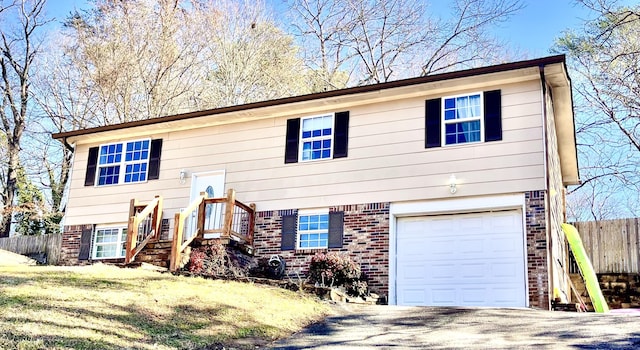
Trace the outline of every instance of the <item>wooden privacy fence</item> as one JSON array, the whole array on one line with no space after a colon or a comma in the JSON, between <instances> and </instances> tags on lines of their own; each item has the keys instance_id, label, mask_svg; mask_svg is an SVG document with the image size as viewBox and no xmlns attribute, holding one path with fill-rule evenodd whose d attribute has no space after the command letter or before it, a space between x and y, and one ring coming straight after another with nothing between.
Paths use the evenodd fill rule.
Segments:
<instances>
[{"instance_id":1,"label":"wooden privacy fence","mask_svg":"<svg viewBox=\"0 0 640 350\"><path fill-rule=\"evenodd\" d=\"M26 236L17 236L6 238L0 238L0 249L9 251L20 254L45 253L47 258L47 264L52 265L56 265L59 261L62 237L62 234L47 234L49 235Z\"/></svg>"},{"instance_id":2,"label":"wooden privacy fence","mask_svg":"<svg viewBox=\"0 0 640 350\"><path fill-rule=\"evenodd\" d=\"M609 220L586 222L580 222L574 223L579 232L585 248L596 273L640 273L640 218Z\"/></svg>"}]
</instances>

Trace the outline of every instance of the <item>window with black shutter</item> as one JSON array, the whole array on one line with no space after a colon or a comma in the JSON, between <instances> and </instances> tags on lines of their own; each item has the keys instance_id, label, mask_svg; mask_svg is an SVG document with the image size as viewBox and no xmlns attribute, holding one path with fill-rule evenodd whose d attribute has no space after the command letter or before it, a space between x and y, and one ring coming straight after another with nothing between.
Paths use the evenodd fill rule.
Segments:
<instances>
[{"instance_id":1,"label":"window with black shutter","mask_svg":"<svg viewBox=\"0 0 640 350\"><path fill-rule=\"evenodd\" d=\"M159 178L160 164L162 145L162 139L143 139L130 141L112 143L90 148L89 152L85 177L85 186L100 186L130 183L146 182L148 180L154 180Z\"/></svg>"},{"instance_id":2,"label":"window with black shutter","mask_svg":"<svg viewBox=\"0 0 640 350\"><path fill-rule=\"evenodd\" d=\"M296 215L287 215L283 216L282 229L281 250L312 249L341 248L343 244L344 218L344 212L340 211L338 212L318 211L301 211Z\"/></svg>"},{"instance_id":3,"label":"window with black shutter","mask_svg":"<svg viewBox=\"0 0 640 350\"><path fill-rule=\"evenodd\" d=\"M291 119L287 120L285 148L285 164L292 163L312 161L326 159L347 157L348 149L349 111L344 111L333 114L329 114Z\"/></svg>"},{"instance_id":4,"label":"window with black shutter","mask_svg":"<svg viewBox=\"0 0 640 350\"><path fill-rule=\"evenodd\" d=\"M481 142L489 142L502 140L501 95L501 90L493 90L480 93L474 93L427 100L425 104L425 148L431 148L451 145Z\"/></svg>"}]
</instances>

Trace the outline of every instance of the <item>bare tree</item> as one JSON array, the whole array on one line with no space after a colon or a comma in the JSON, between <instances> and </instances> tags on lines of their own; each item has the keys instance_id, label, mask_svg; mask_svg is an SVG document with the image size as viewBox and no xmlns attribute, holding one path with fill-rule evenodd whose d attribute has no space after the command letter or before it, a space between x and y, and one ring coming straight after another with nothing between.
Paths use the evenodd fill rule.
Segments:
<instances>
[{"instance_id":1,"label":"bare tree","mask_svg":"<svg viewBox=\"0 0 640 350\"><path fill-rule=\"evenodd\" d=\"M97 102L96 114L101 125L155 117L176 112L180 106L188 105L190 89L195 88L202 78L197 69L203 47L198 39L185 29L185 24L190 22L184 8L179 5L186 1L172 0L147 1L143 0L124 1L96 0L92 10L84 14L77 13L66 22L69 38L65 54L71 57L69 68L76 69L87 84L88 92Z\"/></svg>"},{"instance_id":2,"label":"bare tree","mask_svg":"<svg viewBox=\"0 0 640 350\"><path fill-rule=\"evenodd\" d=\"M69 42L64 53L71 57L68 68L77 70L96 105L94 112L101 124L106 124L158 117L164 115L286 96L306 92L304 67L296 55L297 51L290 36L278 29L268 17L262 2L241 2L229 0L133 0L129 1L97 0L92 11L74 16L67 21Z\"/></svg>"},{"instance_id":3,"label":"bare tree","mask_svg":"<svg viewBox=\"0 0 640 350\"><path fill-rule=\"evenodd\" d=\"M344 10L344 4L339 1L313 0L292 0L289 4L294 15L292 24L301 45L305 61L313 73L314 77L317 82L314 87L314 91L332 90L345 87L355 67L350 63L354 55L349 49L346 40L349 30L353 25L350 14Z\"/></svg>"},{"instance_id":4,"label":"bare tree","mask_svg":"<svg viewBox=\"0 0 640 350\"><path fill-rule=\"evenodd\" d=\"M215 107L240 104L302 94L309 92L304 64L298 57L298 48L294 45L292 37L278 28L270 17L263 3L259 1L217 1L200 3L193 16L201 26L193 28L193 34L201 37L206 43L203 53L207 78L202 83L205 89L199 96L202 101L202 106Z\"/></svg>"},{"instance_id":5,"label":"bare tree","mask_svg":"<svg viewBox=\"0 0 640 350\"><path fill-rule=\"evenodd\" d=\"M66 37L52 34L44 51L36 62L38 68L34 75L33 89L34 93L34 100L41 115L31 119L27 130L31 146L26 152L35 165L24 164L32 179L39 179L39 187L46 191L46 196L49 206L43 210L45 219L45 230L54 231L62 219L64 208L64 198L66 186L70 176L74 147L65 140L59 142L51 139L51 133L100 126L100 119L93 118L97 115L102 115L98 95L90 81L74 67L71 56L65 54L64 50Z\"/></svg>"},{"instance_id":6,"label":"bare tree","mask_svg":"<svg viewBox=\"0 0 640 350\"><path fill-rule=\"evenodd\" d=\"M23 0L7 4L3 1L0 6L0 14L4 25L0 33L0 64L2 107L0 111L0 120L6 156L2 165L0 180L2 187L1 197L4 208L0 222L0 237L9 235L10 231L16 192L18 188L17 177L20 166L20 159L21 143L27 120L29 103L32 65L39 51L39 47L37 38L38 30L46 23L43 12L44 0Z\"/></svg>"},{"instance_id":7,"label":"bare tree","mask_svg":"<svg viewBox=\"0 0 640 350\"><path fill-rule=\"evenodd\" d=\"M455 69L465 68L496 61L503 57L501 48L489 33L490 28L506 20L524 6L520 0L457 0L451 3L452 15L445 18L429 12L428 3L417 0L289 0L293 15L293 27L304 51L306 63L324 83L323 89L339 88L344 83L359 85L382 82L410 76L425 75Z\"/></svg>"},{"instance_id":8,"label":"bare tree","mask_svg":"<svg viewBox=\"0 0 640 350\"><path fill-rule=\"evenodd\" d=\"M571 190L569 199L580 199L581 205L593 208L606 207L606 211L594 212L598 219L602 219L640 214L640 148L640 71L638 67L640 60L640 7L619 7L616 1L600 0L585 0L579 2L597 15L595 19L586 21L578 31L567 32L558 41L556 50L568 53L576 93L578 149L580 156L582 184Z\"/></svg>"}]
</instances>

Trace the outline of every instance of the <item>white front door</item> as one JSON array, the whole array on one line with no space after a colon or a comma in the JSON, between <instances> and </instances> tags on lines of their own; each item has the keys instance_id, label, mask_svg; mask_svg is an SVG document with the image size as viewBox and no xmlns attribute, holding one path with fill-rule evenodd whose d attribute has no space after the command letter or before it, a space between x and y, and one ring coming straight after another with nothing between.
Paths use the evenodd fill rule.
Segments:
<instances>
[{"instance_id":1,"label":"white front door","mask_svg":"<svg viewBox=\"0 0 640 350\"><path fill-rule=\"evenodd\" d=\"M194 173L192 176L192 182L190 199L190 203L202 193L206 193L208 198L220 198L225 197L225 173L224 169L219 171L201 173ZM219 203L206 205L205 212L205 230L216 229L220 228L223 222L224 206ZM215 238L219 237L219 234L205 234L203 238Z\"/></svg>"},{"instance_id":2,"label":"white front door","mask_svg":"<svg viewBox=\"0 0 640 350\"><path fill-rule=\"evenodd\" d=\"M220 198L225 196L224 188L225 176L225 170L220 171L200 173L194 173L192 176L192 182L190 199L190 203L203 192L208 194L208 198Z\"/></svg>"}]
</instances>

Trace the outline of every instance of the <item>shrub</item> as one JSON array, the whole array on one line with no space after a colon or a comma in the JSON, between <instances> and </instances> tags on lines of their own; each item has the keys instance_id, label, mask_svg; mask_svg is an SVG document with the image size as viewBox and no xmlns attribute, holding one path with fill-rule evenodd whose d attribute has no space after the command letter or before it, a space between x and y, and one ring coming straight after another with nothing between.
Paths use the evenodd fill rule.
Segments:
<instances>
[{"instance_id":1,"label":"shrub","mask_svg":"<svg viewBox=\"0 0 640 350\"><path fill-rule=\"evenodd\" d=\"M215 241L211 244L198 247L192 249L189 263L187 266L187 270L195 274L210 276L244 276L244 270L231 260L227 253L225 246L217 241Z\"/></svg>"},{"instance_id":2,"label":"shrub","mask_svg":"<svg viewBox=\"0 0 640 350\"><path fill-rule=\"evenodd\" d=\"M330 252L328 253L318 253L312 257L309 269L308 277L313 282L326 287L334 287L344 286L347 291L350 295L355 295L360 296L367 295L367 282L361 278L361 270L360 265L352 260L350 256L344 253Z\"/></svg>"}]
</instances>

